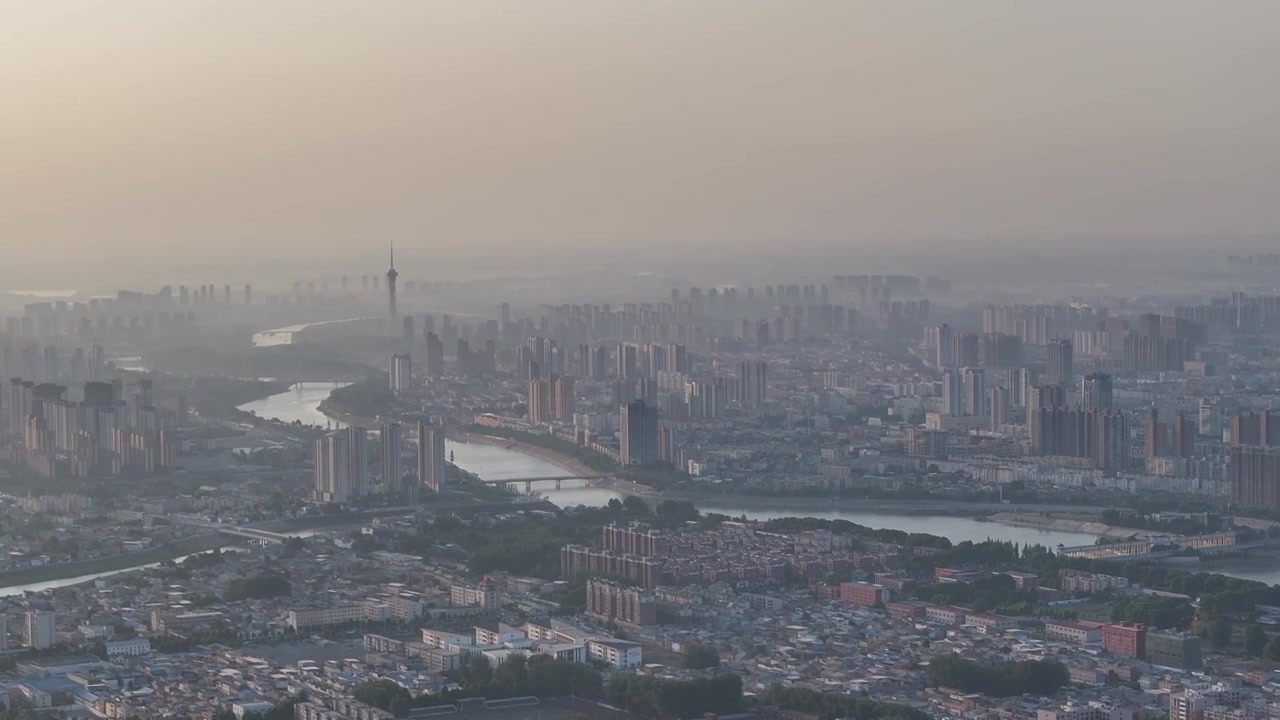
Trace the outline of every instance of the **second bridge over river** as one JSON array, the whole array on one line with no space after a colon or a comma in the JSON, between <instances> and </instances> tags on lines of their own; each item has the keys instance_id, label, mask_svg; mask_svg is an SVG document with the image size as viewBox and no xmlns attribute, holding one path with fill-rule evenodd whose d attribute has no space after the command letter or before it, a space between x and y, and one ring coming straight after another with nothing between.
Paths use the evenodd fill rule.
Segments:
<instances>
[{"instance_id":1,"label":"second bridge over river","mask_svg":"<svg viewBox=\"0 0 1280 720\"><path fill-rule=\"evenodd\" d=\"M526 493L531 491L535 483L545 484L553 482L556 489L560 489L563 481L589 481L593 482L608 479L608 475L557 475L553 476L518 477L514 478L476 478L481 482L488 484L503 485L524 483Z\"/></svg>"}]
</instances>

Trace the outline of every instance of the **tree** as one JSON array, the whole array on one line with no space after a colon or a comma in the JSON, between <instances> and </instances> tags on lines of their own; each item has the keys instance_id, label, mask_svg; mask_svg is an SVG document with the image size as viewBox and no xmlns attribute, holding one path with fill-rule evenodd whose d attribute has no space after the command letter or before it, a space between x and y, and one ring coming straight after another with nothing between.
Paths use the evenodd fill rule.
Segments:
<instances>
[{"instance_id":1,"label":"tree","mask_svg":"<svg viewBox=\"0 0 1280 720\"><path fill-rule=\"evenodd\" d=\"M236 578L228 582L226 594L226 599L230 601L249 599L265 599L291 595L291 587L289 581L281 575L265 572L242 578Z\"/></svg>"},{"instance_id":2,"label":"tree","mask_svg":"<svg viewBox=\"0 0 1280 720\"><path fill-rule=\"evenodd\" d=\"M676 680L647 676L616 674L610 678L607 698L612 705L628 708L635 715L650 718L689 718L708 714L731 714L740 711L742 703L742 681L738 675L728 674L682 680Z\"/></svg>"},{"instance_id":3,"label":"tree","mask_svg":"<svg viewBox=\"0 0 1280 720\"><path fill-rule=\"evenodd\" d=\"M1158 628L1167 628L1186 629L1195 615L1195 609L1188 603L1180 599L1149 596L1119 601L1112 606L1112 621L1126 621L1143 623Z\"/></svg>"},{"instance_id":4,"label":"tree","mask_svg":"<svg viewBox=\"0 0 1280 720\"><path fill-rule=\"evenodd\" d=\"M295 696L275 706L262 715L262 720L293 720L295 713L295 707L298 703L307 702L307 695L306 691L301 691Z\"/></svg>"},{"instance_id":5,"label":"tree","mask_svg":"<svg viewBox=\"0 0 1280 720\"><path fill-rule=\"evenodd\" d=\"M700 513L691 502L668 499L658 504L655 509L655 515L662 520L672 522L682 522L699 519Z\"/></svg>"},{"instance_id":6,"label":"tree","mask_svg":"<svg viewBox=\"0 0 1280 720\"><path fill-rule=\"evenodd\" d=\"M492 682L499 687L515 688L523 686L527 683L528 677L526 657L513 654L493 672Z\"/></svg>"},{"instance_id":7,"label":"tree","mask_svg":"<svg viewBox=\"0 0 1280 720\"><path fill-rule=\"evenodd\" d=\"M461 689L418 697L419 705L425 698L431 704L449 703L464 697L481 697L497 699L532 695L541 698L561 697L572 694L588 697L601 697L603 683L600 673L588 665L556 659L545 655L524 656L512 655L495 670L484 657L476 654L463 654L458 668L445 674L450 680L460 685Z\"/></svg>"},{"instance_id":8,"label":"tree","mask_svg":"<svg viewBox=\"0 0 1280 720\"><path fill-rule=\"evenodd\" d=\"M408 701L411 708L412 704L412 697L406 689L391 680L380 679L366 681L354 689L353 696L356 700L383 710L391 710L396 700ZM407 706L405 710L407 715Z\"/></svg>"},{"instance_id":9,"label":"tree","mask_svg":"<svg viewBox=\"0 0 1280 720\"><path fill-rule=\"evenodd\" d=\"M686 669L706 669L718 667L720 663L720 657L718 651L714 646L703 643L690 643L684 647L683 656L683 662Z\"/></svg>"},{"instance_id":10,"label":"tree","mask_svg":"<svg viewBox=\"0 0 1280 720\"><path fill-rule=\"evenodd\" d=\"M825 693L811 689L773 684L766 693L767 702L785 709L813 715L823 720L835 718L848 718L854 720L927 720L929 715L922 711L907 706L836 693Z\"/></svg>"},{"instance_id":11,"label":"tree","mask_svg":"<svg viewBox=\"0 0 1280 720\"><path fill-rule=\"evenodd\" d=\"M1264 630L1259 625L1250 625L1247 629L1245 635L1245 652L1252 657L1262 657L1268 644L1268 639Z\"/></svg>"},{"instance_id":12,"label":"tree","mask_svg":"<svg viewBox=\"0 0 1280 720\"><path fill-rule=\"evenodd\" d=\"M1233 628L1230 622L1222 618L1218 618L1211 623L1208 628L1208 634L1211 644L1215 647L1222 648L1230 645L1233 637Z\"/></svg>"},{"instance_id":13,"label":"tree","mask_svg":"<svg viewBox=\"0 0 1280 720\"><path fill-rule=\"evenodd\" d=\"M993 697L1008 697L1021 694L1052 695L1069 682L1069 672L1063 663L1052 661L1027 661L988 666L950 653L936 656L929 662L928 675L930 684L936 687L949 687L965 692L977 692Z\"/></svg>"},{"instance_id":14,"label":"tree","mask_svg":"<svg viewBox=\"0 0 1280 720\"><path fill-rule=\"evenodd\" d=\"M381 548L381 546L377 539L369 535L362 534L352 541L351 548L354 553L361 557L366 557L373 552Z\"/></svg>"},{"instance_id":15,"label":"tree","mask_svg":"<svg viewBox=\"0 0 1280 720\"><path fill-rule=\"evenodd\" d=\"M647 517L650 513L650 509L647 503L643 499L638 496L627 496L622 502L625 512L629 515L639 517Z\"/></svg>"},{"instance_id":16,"label":"tree","mask_svg":"<svg viewBox=\"0 0 1280 720\"><path fill-rule=\"evenodd\" d=\"M1271 639L1264 648L1263 653L1263 658L1272 661L1280 661L1280 635Z\"/></svg>"},{"instance_id":17,"label":"tree","mask_svg":"<svg viewBox=\"0 0 1280 720\"><path fill-rule=\"evenodd\" d=\"M408 696L396 696L391 701L389 705L389 709L395 717L400 718L407 717L413 707L413 702Z\"/></svg>"}]
</instances>

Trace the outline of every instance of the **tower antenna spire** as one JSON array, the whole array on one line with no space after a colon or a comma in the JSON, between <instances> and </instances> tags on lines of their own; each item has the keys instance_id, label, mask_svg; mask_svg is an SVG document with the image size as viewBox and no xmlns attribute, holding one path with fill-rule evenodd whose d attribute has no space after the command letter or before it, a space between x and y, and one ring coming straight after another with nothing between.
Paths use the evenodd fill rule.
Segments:
<instances>
[{"instance_id":1,"label":"tower antenna spire","mask_svg":"<svg viewBox=\"0 0 1280 720\"><path fill-rule=\"evenodd\" d=\"M392 321L396 320L398 316L396 285L396 281L399 273L394 266L394 241L389 241L390 259L390 266L386 274L388 297L388 304L389 316Z\"/></svg>"}]
</instances>

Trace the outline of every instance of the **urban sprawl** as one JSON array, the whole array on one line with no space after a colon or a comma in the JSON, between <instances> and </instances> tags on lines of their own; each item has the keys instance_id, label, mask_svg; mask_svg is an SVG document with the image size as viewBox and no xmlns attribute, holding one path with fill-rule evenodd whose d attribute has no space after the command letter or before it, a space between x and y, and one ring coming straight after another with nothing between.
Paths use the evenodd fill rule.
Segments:
<instances>
[{"instance_id":1,"label":"urban sprawl","mask_svg":"<svg viewBox=\"0 0 1280 720\"><path fill-rule=\"evenodd\" d=\"M1084 287L1046 297L965 287L934 276L843 274L804 282L671 288L657 278L620 282L613 302L551 302L525 287L402 278L394 263L384 274L299 279L289 287L202 285L14 300L0 307L0 509L0 698L11 717L376 720L457 715L498 719L554 717L1053 720L1257 720L1280 717L1280 584L1280 461L1280 305L1267 256L1230 256L1216 272L1224 287L1130 296ZM480 455L538 470L496 472ZM979 523L976 535L948 538L949 528Z\"/></svg>"}]
</instances>

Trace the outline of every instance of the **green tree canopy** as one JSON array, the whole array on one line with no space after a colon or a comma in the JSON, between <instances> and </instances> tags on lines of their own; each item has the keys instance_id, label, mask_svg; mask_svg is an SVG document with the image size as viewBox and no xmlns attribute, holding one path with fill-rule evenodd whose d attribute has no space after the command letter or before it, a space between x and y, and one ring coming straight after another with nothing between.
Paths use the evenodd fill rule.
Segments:
<instances>
[{"instance_id":1,"label":"green tree canopy","mask_svg":"<svg viewBox=\"0 0 1280 720\"><path fill-rule=\"evenodd\" d=\"M608 699L611 704L628 709L631 713L647 718L695 718L709 713L728 714L739 712L742 704L742 682L740 676L727 674L683 680L676 680L637 675L615 674L610 679L608 686Z\"/></svg>"},{"instance_id":2,"label":"green tree canopy","mask_svg":"<svg viewBox=\"0 0 1280 720\"><path fill-rule=\"evenodd\" d=\"M1025 694L1048 696L1054 694L1069 682L1069 672L1063 663L1052 661L1027 661L997 665L983 665L954 654L936 655L930 662L928 670L929 683L934 686L955 688L963 692L977 692L993 697L1006 697Z\"/></svg>"},{"instance_id":3,"label":"green tree canopy","mask_svg":"<svg viewBox=\"0 0 1280 720\"><path fill-rule=\"evenodd\" d=\"M1268 644L1268 638L1264 630L1259 625L1250 625L1247 629L1245 635L1245 650L1247 654L1253 657L1262 657Z\"/></svg>"},{"instance_id":4,"label":"green tree canopy","mask_svg":"<svg viewBox=\"0 0 1280 720\"><path fill-rule=\"evenodd\" d=\"M785 709L815 715L821 720L834 720L838 718L852 720L928 720L929 714L902 704L888 703L850 695L827 693L800 687L792 687L776 684L770 687L766 695L767 702Z\"/></svg>"},{"instance_id":5,"label":"green tree canopy","mask_svg":"<svg viewBox=\"0 0 1280 720\"><path fill-rule=\"evenodd\" d=\"M372 679L364 682L355 688L352 696L358 701L383 710L391 711L394 703L405 708L405 713L412 704L412 696L406 689L391 680L383 679Z\"/></svg>"},{"instance_id":6,"label":"green tree canopy","mask_svg":"<svg viewBox=\"0 0 1280 720\"><path fill-rule=\"evenodd\" d=\"M1211 643L1214 647L1221 648L1231 645L1233 634L1233 628L1230 622L1222 618L1217 618L1208 626L1208 636Z\"/></svg>"},{"instance_id":7,"label":"green tree canopy","mask_svg":"<svg viewBox=\"0 0 1280 720\"><path fill-rule=\"evenodd\" d=\"M684 668L691 669L706 669L718 667L720 663L719 651L712 645L704 643L688 643L682 651Z\"/></svg>"},{"instance_id":8,"label":"green tree canopy","mask_svg":"<svg viewBox=\"0 0 1280 720\"><path fill-rule=\"evenodd\" d=\"M279 574L265 572L241 578L235 578L227 583L226 599L230 601L249 599L264 599L291 595L291 587L289 581Z\"/></svg>"}]
</instances>

